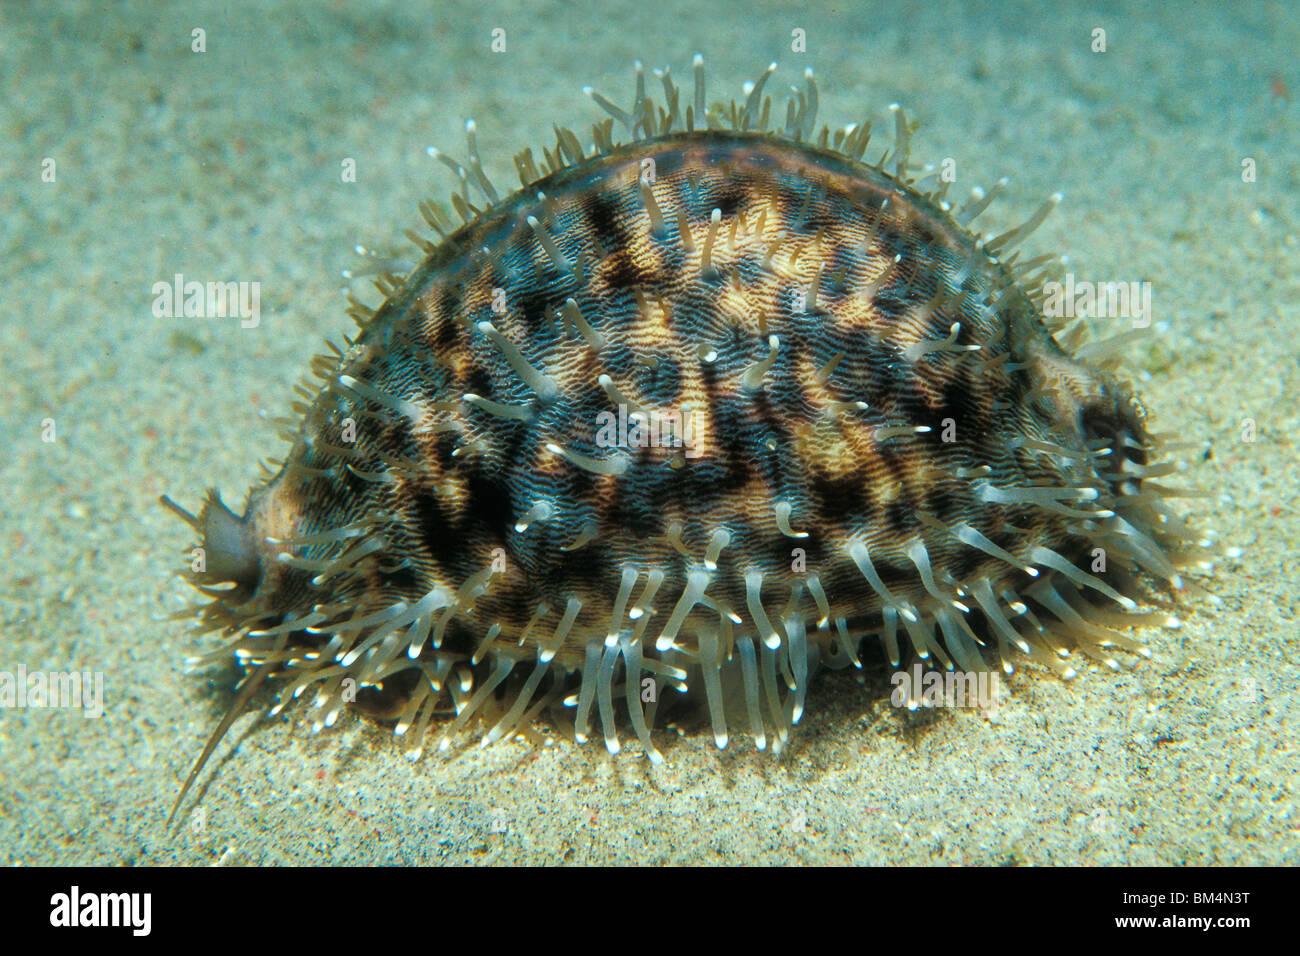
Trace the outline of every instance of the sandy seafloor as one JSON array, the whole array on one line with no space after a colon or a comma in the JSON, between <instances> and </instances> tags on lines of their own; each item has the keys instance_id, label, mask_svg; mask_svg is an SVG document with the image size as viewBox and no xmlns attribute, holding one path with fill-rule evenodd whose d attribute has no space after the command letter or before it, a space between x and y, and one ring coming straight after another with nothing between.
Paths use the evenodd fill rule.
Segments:
<instances>
[{"instance_id":1,"label":"sandy seafloor","mask_svg":"<svg viewBox=\"0 0 1300 956\"><path fill-rule=\"evenodd\" d=\"M0 860L11 864L408 863L1256 864L1300 862L1297 763L1297 436L1300 432L1300 102L1300 11L1288 4L1008 4L968 11L928 2L835 5L608 3L475 3L0 4L0 210L2 214L0 463L0 671L88 669L105 673L106 715L35 709L0 710ZM173 575L192 539L155 501L165 491L192 507L210 485L238 505L262 458L284 450L260 414L285 414L292 386L323 339L350 331L338 290L355 242L405 252L401 229L419 226L416 202L451 185L423 148L433 142L463 153L463 118L476 116L490 175L512 182L511 151L549 140L552 121L581 128L604 115L579 92L585 82L630 103L634 58L688 77L693 52L705 52L713 100L779 59L781 89L813 64L822 85L822 121L840 125L870 115L888 146L888 103L901 101L921 123L913 156L958 159L958 191L1010 174L1012 188L983 221L986 230L1019 222L1055 189L1067 199L1029 244L1032 251L1066 251L1079 278L1152 282L1156 323L1130 354L1157 430L1183 435L1194 468L1168 483L1199 485L1210 497L1186 502L1225 558L1201 582L1218 600L1184 596L1181 630L1145 630L1153 657L1063 683L1031 667L1016 673L996 724L970 710L909 719L887 705L885 681L820 680L790 752L776 760L738 739L720 755L707 733L665 740L668 766L653 769L632 747L613 760L597 745L507 743L409 763L386 730L351 716L313 737L299 709L273 720L241 718L194 794L205 820L169 837L161 825L182 779L230 696L233 669L187 677L182 659L214 644L160 618L190 599ZM261 283L262 324L153 317L151 287L174 276ZM342 158L357 159L357 182L340 183ZM193 28L206 30L207 53L189 52ZM793 29L806 29L808 53L790 51ZM489 51L492 29L506 30L506 53ZM1095 27L1107 30L1107 52L1089 49ZM40 181L44 158L56 160L57 182ZM56 419L56 441L41 441L43 419ZM1256 160L1257 182L1242 182L1245 157ZM1258 440L1242 441L1244 418L1258 423Z\"/></svg>"}]
</instances>

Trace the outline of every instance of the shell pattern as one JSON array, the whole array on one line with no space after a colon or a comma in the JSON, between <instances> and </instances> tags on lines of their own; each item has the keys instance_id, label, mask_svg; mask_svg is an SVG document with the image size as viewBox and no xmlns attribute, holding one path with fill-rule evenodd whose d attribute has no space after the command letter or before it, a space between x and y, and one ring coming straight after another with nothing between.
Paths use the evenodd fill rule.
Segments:
<instances>
[{"instance_id":1,"label":"shell pattern","mask_svg":"<svg viewBox=\"0 0 1300 956\"><path fill-rule=\"evenodd\" d=\"M360 333L312 363L318 387L301 389L286 460L235 515L212 492L197 518L174 506L204 539L194 583L212 601L195 610L202 626L229 638L207 661L238 659L250 669L243 692L204 757L265 677L281 681L280 705L311 689L318 727L331 724L345 703L392 720L417 754L437 716L444 746L475 720L491 740L522 731L551 703L567 703L578 741L597 723L611 752L628 724L651 760L662 760L652 735L662 690L701 693L719 747L736 728L780 750L800 716L813 669L858 662L863 638L878 638L886 658L970 671L1009 666L1019 652L1069 676L1072 649L1107 662L1112 648L1142 649L1121 631L1162 580L1175 588L1192 539L1151 479L1166 473L1137 398L1106 369L1116 349L1104 342L1066 350L1067 332L1048 326L1037 290L1057 259L1020 260L1013 251L1055 204L1056 196L1025 224L995 237L969 230L997 189L953 211L943 181L913 182L909 123L895 107L896 143L875 166L864 162L870 124L817 132L817 89L810 72L775 125L763 74L740 103L706 105L702 60L695 59L693 101L662 71L663 103L652 100L639 64L631 110L587 91L609 114L585 145L563 128L539 165L530 150L515 157L523 189L501 199L482 170L470 122L468 163L445 159L460 178L452 203L463 224L430 202L421 208L442 239L406 279L381 278L386 301L374 312L352 302Z\"/></svg>"}]
</instances>

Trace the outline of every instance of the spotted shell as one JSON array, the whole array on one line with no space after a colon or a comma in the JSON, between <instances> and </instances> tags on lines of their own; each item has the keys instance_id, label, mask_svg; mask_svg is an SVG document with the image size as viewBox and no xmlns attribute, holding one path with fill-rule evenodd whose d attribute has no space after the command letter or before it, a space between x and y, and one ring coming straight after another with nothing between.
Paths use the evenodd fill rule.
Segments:
<instances>
[{"instance_id":1,"label":"spotted shell","mask_svg":"<svg viewBox=\"0 0 1300 956\"><path fill-rule=\"evenodd\" d=\"M312 689L318 726L331 724L346 702L392 720L417 752L438 718L444 746L475 720L491 741L526 728L548 704L566 702L579 741L597 720L611 752L628 725L652 760L661 760L652 730L664 691L701 693L719 747L737 727L779 750L800 717L813 669L858 662L866 637L888 658L979 672L1025 655L1069 675L1072 649L1108 661L1112 647L1141 650L1134 638L1108 627L1150 599L1150 580L1177 583L1187 532L1146 478L1160 473L1142 405L1101 366L1106 345L1065 350L1042 315L1040 281L1052 258L1019 263L1011 252L1042 220L1056 197L1025 225L988 237L967 228L993 197L977 191L961 211L910 178L908 122L896 109L897 142L877 166L864 163L869 124L816 133L817 92L810 71L781 128L772 128L762 75L745 103L706 107L700 60L692 105L664 70L664 105L650 101L641 72L630 112L592 93L613 117L593 127L591 146L564 129L539 168L530 151L515 157L523 189L499 200L471 143L453 205L465 222L453 230L438 206L421 207L443 238L405 280L382 279L387 300L373 313L354 303L360 334L312 365L321 385L290 427L291 450L277 474L251 491L241 517L212 494L197 518L207 564L193 579L211 599L197 614L231 638L210 660L238 658L253 669L249 686L276 677L284 702ZM627 128L628 143L614 142L613 122Z\"/></svg>"}]
</instances>

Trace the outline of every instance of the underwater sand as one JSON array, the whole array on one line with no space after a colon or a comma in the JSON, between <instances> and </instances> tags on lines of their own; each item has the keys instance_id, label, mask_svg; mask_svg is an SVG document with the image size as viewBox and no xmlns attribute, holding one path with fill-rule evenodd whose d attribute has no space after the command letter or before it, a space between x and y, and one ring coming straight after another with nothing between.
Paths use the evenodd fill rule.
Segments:
<instances>
[{"instance_id":1,"label":"underwater sand","mask_svg":"<svg viewBox=\"0 0 1300 956\"><path fill-rule=\"evenodd\" d=\"M791 13L781 4L529 3L476 3L152 4L45 3L1 6L0 299L0 428L8 446L0 464L0 671L101 671L105 712L0 708L0 861L11 864L418 863L1294 864L1300 862L1297 767L1297 445L1300 428L1300 251L1299 10L1264 4L1007 4L972 12L925 2L856 4ZM1011 189L980 222L986 230L1019 222L1056 189L1066 200L1028 244L1029 253L1066 251L1079 279L1152 282L1155 325L1129 351L1156 430L1180 434L1193 469L1166 482L1200 487L1210 496L1185 502L1224 559L1198 582L1217 598L1181 597L1182 628L1144 630L1152 659L1125 658L1115 675L1089 665L1069 684L1028 666L1006 681L998 721L962 709L909 717L889 706L885 675L820 679L788 753L774 760L740 738L720 754L706 732L663 741L667 766L562 740L547 748L519 741L408 762L388 731L346 714L332 731L312 736L298 708L278 718L242 717L190 795L199 812L173 837L162 826L181 781L231 697L234 668L186 676L183 658L216 644L162 618L191 599L174 574L194 541L156 502L164 491L192 508L212 485L238 506L262 458L284 452L262 415L285 415L292 387L323 340L352 330L338 291L355 242L409 256L401 229L421 227L415 203L450 188L447 172L423 153L430 142L463 154L463 118L475 116L489 173L499 186L514 181L511 152L552 140L552 121L580 129L604 115L578 91L588 82L623 104L631 101L633 60L672 65L681 83L697 49L706 55L711 99L731 96L776 58L780 90L813 64L822 87L821 122L875 121L874 159L892 141L887 105L898 100L921 122L913 158L957 161L957 195L1010 174ZM152 286L175 276L261 283L261 320L154 318ZM189 52L193 28L206 30L207 53ZM356 159L357 182L340 183L340 162ZM791 53L792 30L806 30L808 53ZM489 51L492 29L505 29L506 53ZM1090 51L1096 27L1107 30L1107 52ZM1242 182L1244 158L1256 160L1257 182ZM56 182L41 181L45 158L55 160Z\"/></svg>"}]
</instances>

